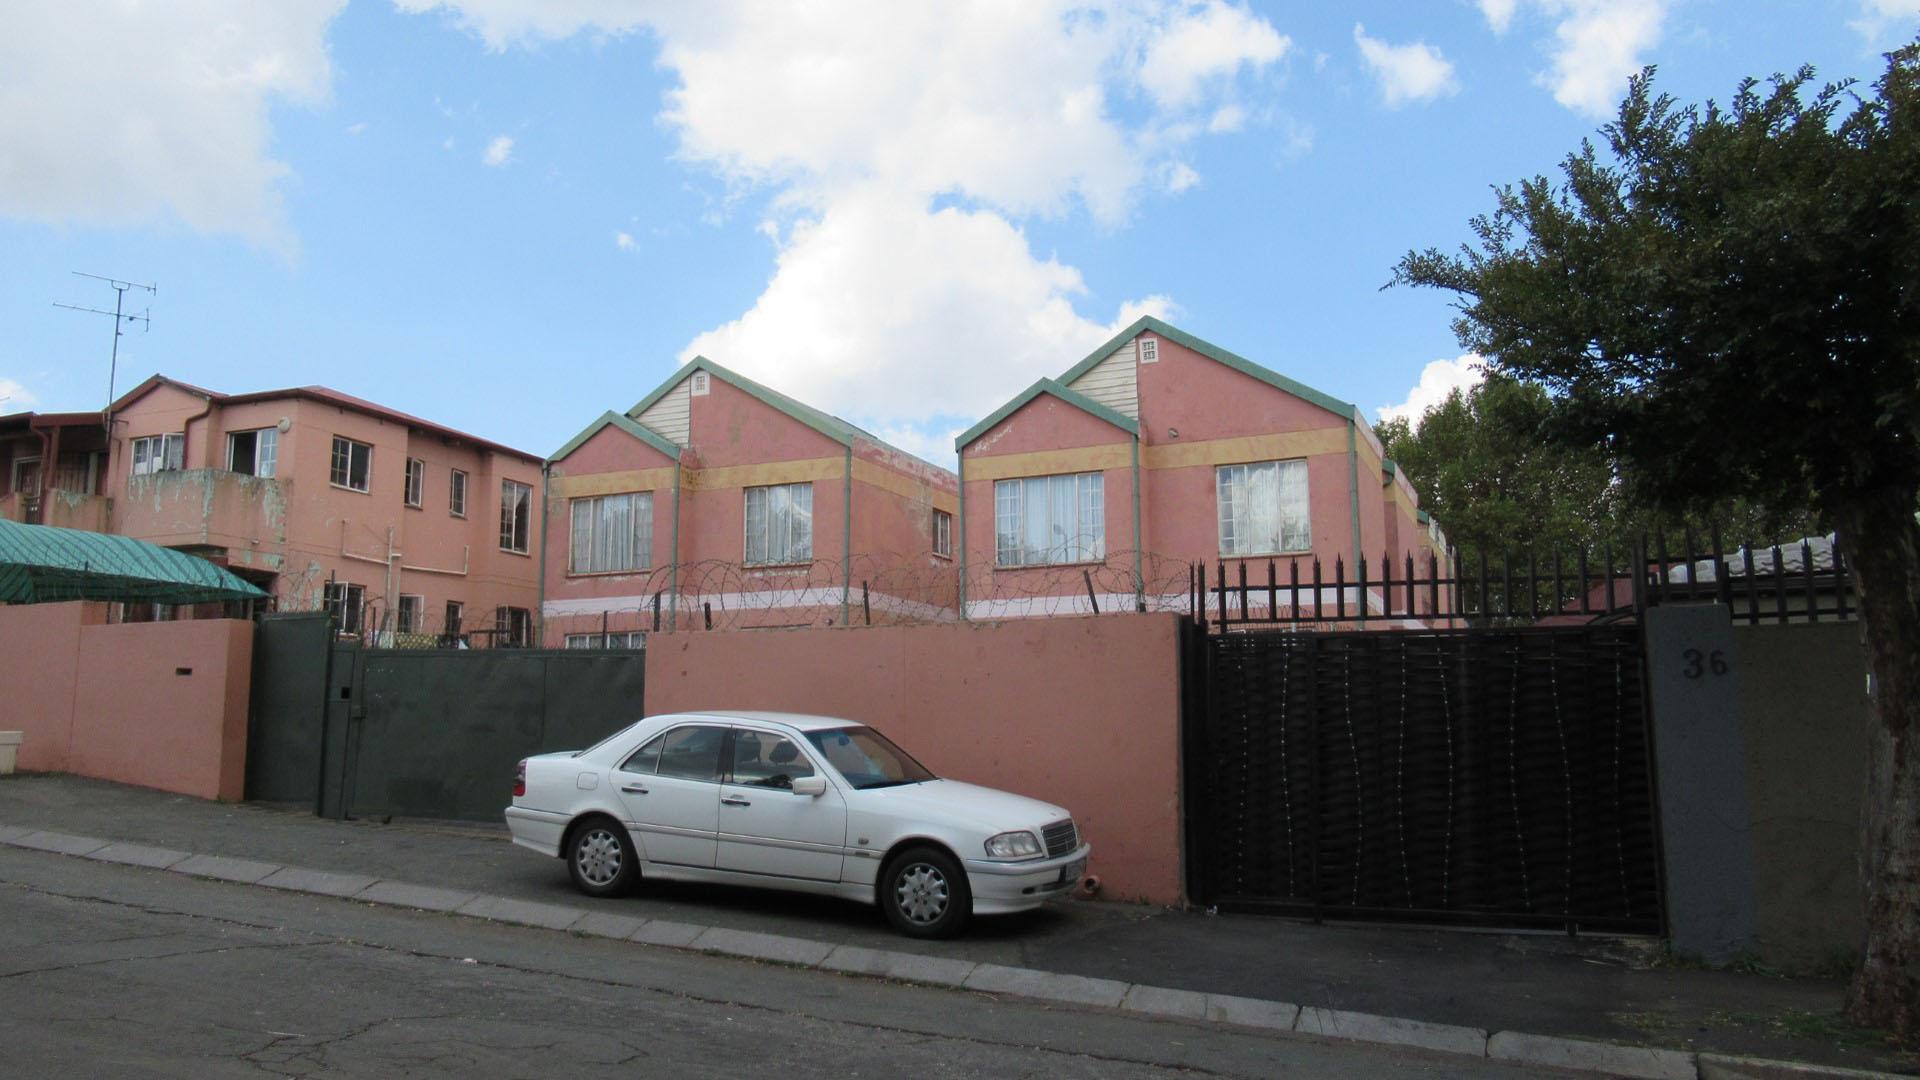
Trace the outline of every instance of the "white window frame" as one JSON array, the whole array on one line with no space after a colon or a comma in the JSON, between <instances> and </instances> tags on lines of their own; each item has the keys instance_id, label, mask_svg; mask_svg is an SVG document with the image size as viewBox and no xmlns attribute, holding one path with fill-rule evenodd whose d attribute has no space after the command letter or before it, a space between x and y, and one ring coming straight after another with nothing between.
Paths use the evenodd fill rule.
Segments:
<instances>
[{"instance_id":1,"label":"white window frame","mask_svg":"<svg viewBox=\"0 0 1920 1080\"><path fill-rule=\"evenodd\" d=\"M1138 362L1143 364L1156 363L1158 359L1157 350L1158 339L1152 337L1142 337L1138 342Z\"/></svg>"},{"instance_id":2,"label":"white window frame","mask_svg":"<svg viewBox=\"0 0 1920 1080\"><path fill-rule=\"evenodd\" d=\"M532 486L515 480L503 478L501 484L500 521L500 550L518 554L528 554L530 549Z\"/></svg>"},{"instance_id":3,"label":"white window frame","mask_svg":"<svg viewBox=\"0 0 1920 1080\"><path fill-rule=\"evenodd\" d=\"M653 536L652 491L572 498L569 502L569 574L576 575L635 572L650 569ZM620 558L614 547L620 542L607 527L606 510L612 500L624 500L627 504L626 558Z\"/></svg>"},{"instance_id":4,"label":"white window frame","mask_svg":"<svg viewBox=\"0 0 1920 1080\"><path fill-rule=\"evenodd\" d=\"M184 448L184 433L164 433L132 438L129 444L129 455L132 463L130 476L150 475L165 471L178 471L183 468Z\"/></svg>"},{"instance_id":5,"label":"white window frame","mask_svg":"<svg viewBox=\"0 0 1920 1080\"><path fill-rule=\"evenodd\" d=\"M532 645L533 622L530 609L500 605L496 609L494 647L528 647ZM524 633L515 632L522 629Z\"/></svg>"},{"instance_id":6,"label":"white window frame","mask_svg":"<svg viewBox=\"0 0 1920 1080\"><path fill-rule=\"evenodd\" d=\"M235 440L240 436L252 435L254 439L253 460L250 464L251 470L250 475L263 478L274 478L277 468L279 428L270 426L264 428L233 431L227 434L227 471L242 472L237 467L237 452Z\"/></svg>"},{"instance_id":7,"label":"white window frame","mask_svg":"<svg viewBox=\"0 0 1920 1080\"><path fill-rule=\"evenodd\" d=\"M374 447L369 444L336 434L332 436L329 464L329 484L335 488L363 493L370 492L373 469L371 459ZM364 467L361 473L361 486L353 485L353 459L356 451L364 451ZM346 446L344 481L334 479L336 466L341 454L342 443Z\"/></svg>"},{"instance_id":8,"label":"white window frame","mask_svg":"<svg viewBox=\"0 0 1920 1080\"><path fill-rule=\"evenodd\" d=\"M743 491L743 563L752 566L776 566L805 564L813 562L813 487L811 482L750 487ZM784 522L775 522L775 516L785 514Z\"/></svg>"},{"instance_id":9,"label":"white window frame","mask_svg":"<svg viewBox=\"0 0 1920 1080\"><path fill-rule=\"evenodd\" d=\"M425 461L409 456L406 460L406 474L404 486L403 501L406 506L419 509L423 505Z\"/></svg>"},{"instance_id":10,"label":"white window frame","mask_svg":"<svg viewBox=\"0 0 1920 1080\"><path fill-rule=\"evenodd\" d=\"M1105 531L1104 474L1096 471L1008 479L995 481L995 566L1005 568L1093 563L1106 558ZM1041 528L1048 540L1044 548L1024 543L1035 513L1045 515ZM1072 532L1053 520L1055 505L1064 496L1073 508ZM1070 485L1070 492L1063 496L1055 489L1062 484ZM1033 495L1040 493L1037 505Z\"/></svg>"},{"instance_id":11,"label":"white window frame","mask_svg":"<svg viewBox=\"0 0 1920 1080\"><path fill-rule=\"evenodd\" d=\"M364 627L365 597L365 586L350 582L337 581L327 583L323 588L323 595L326 608L333 615L336 628L340 633L359 634Z\"/></svg>"},{"instance_id":12,"label":"white window frame","mask_svg":"<svg viewBox=\"0 0 1920 1080\"><path fill-rule=\"evenodd\" d=\"M449 481L449 511L452 517L466 518L467 497L469 484L469 475L465 470L451 469Z\"/></svg>"},{"instance_id":13,"label":"white window frame","mask_svg":"<svg viewBox=\"0 0 1920 1080\"><path fill-rule=\"evenodd\" d=\"M1220 556L1225 557L1246 557L1310 552L1312 548L1311 505L1307 459L1285 459L1216 466L1216 515ZM1255 507L1253 502L1271 499L1269 507ZM1256 515L1257 511L1265 511L1265 518Z\"/></svg>"},{"instance_id":14,"label":"white window frame","mask_svg":"<svg viewBox=\"0 0 1920 1080\"><path fill-rule=\"evenodd\" d=\"M934 509L932 513L932 553L938 557L951 559L953 550L952 539L953 515L943 510Z\"/></svg>"},{"instance_id":15,"label":"white window frame","mask_svg":"<svg viewBox=\"0 0 1920 1080\"><path fill-rule=\"evenodd\" d=\"M647 634L643 631L626 632L568 634L564 635L563 647L570 650L581 649L609 649L613 648L644 649Z\"/></svg>"},{"instance_id":16,"label":"white window frame","mask_svg":"<svg viewBox=\"0 0 1920 1080\"><path fill-rule=\"evenodd\" d=\"M451 637L458 636L464 632L464 602L449 600L445 605L442 635Z\"/></svg>"},{"instance_id":17,"label":"white window frame","mask_svg":"<svg viewBox=\"0 0 1920 1080\"><path fill-rule=\"evenodd\" d=\"M395 611L395 631L399 633L417 634L422 632L425 612L425 597L420 594L403 594L398 595ZM411 617L408 616L411 607Z\"/></svg>"}]
</instances>

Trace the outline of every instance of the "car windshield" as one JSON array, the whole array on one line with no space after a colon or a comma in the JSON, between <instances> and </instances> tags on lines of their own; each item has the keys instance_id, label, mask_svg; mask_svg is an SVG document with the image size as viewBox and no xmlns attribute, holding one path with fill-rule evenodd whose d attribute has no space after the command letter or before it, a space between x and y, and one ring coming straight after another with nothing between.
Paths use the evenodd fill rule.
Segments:
<instances>
[{"instance_id":1,"label":"car windshield","mask_svg":"<svg viewBox=\"0 0 1920 1080\"><path fill-rule=\"evenodd\" d=\"M878 732L868 727L859 726L808 732L807 739L831 765L854 787L862 790L925 782L937 779L932 773Z\"/></svg>"}]
</instances>

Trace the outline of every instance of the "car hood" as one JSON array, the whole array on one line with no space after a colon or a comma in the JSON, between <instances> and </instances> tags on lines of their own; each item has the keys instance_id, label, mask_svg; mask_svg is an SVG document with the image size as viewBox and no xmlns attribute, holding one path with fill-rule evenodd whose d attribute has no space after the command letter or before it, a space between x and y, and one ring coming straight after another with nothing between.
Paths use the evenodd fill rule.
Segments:
<instances>
[{"instance_id":1,"label":"car hood","mask_svg":"<svg viewBox=\"0 0 1920 1080\"><path fill-rule=\"evenodd\" d=\"M1070 816L1064 808L1020 795L954 780L939 779L927 782L852 792L850 803L868 811L919 818L933 822L973 826L990 834L1012 829L1035 829Z\"/></svg>"}]
</instances>

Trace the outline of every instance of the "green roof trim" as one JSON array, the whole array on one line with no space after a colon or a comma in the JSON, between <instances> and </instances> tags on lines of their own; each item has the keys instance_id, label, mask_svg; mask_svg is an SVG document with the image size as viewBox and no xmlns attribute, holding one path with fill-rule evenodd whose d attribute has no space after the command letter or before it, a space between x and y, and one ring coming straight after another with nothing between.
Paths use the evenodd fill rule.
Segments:
<instances>
[{"instance_id":1,"label":"green roof trim","mask_svg":"<svg viewBox=\"0 0 1920 1080\"><path fill-rule=\"evenodd\" d=\"M681 452L680 447L646 427L618 413L608 411L589 425L546 459L548 465L564 459L608 425L614 426L676 461L680 460Z\"/></svg>"},{"instance_id":2,"label":"green roof trim","mask_svg":"<svg viewBox=\"0 0 1920 1080\"><path fill-rule=\"evenodd\" d=\"M703 370L835 441L850 446L856 438L885 445L882 440L861 428L807 405L735 372L703 356L696 356L628 411L627 416L636 418L661 399L683 380L695 372Z\"/></svg>"},{"instance_id":3,"label":"green roof trim","mask_svg":"<svg viewBox=\"0 0 1920 1080\"><path fill-rule=\"evenodd\" d=\"M1058 378L1058 383L1069 384L1090 370L1122 345L1142 333L1149 331L1244 374L1349 420L1357 414L1355 406L1305 385L1176 328L1152 316L1144 316L1116 335Z\"/></svg>"},{"instance_id":4,"label":"green roof trim","mask_svg":"<svg viewBox=\"0 0 1920 1080\"><path fill-rule=\"evenodd\" d=\"M956 438L955 447L957 452L996 426L1039 395L1048 394L1093 416L1117 427L1137 438L1140 434L1137 421L1070 388L1060 381L1042 378L990 415Z\"/></svg>"},{"instance_id":5,"label":"green roof trim","mask_svg":"<svg viewBox=\"0 0 1920 1080\"><path fill-rule=\"evenodd\" d=\"M190 604L266 598L265 592L214 563L183 552L123 536L0 520L0 603L25 604L82 600Z\"/></svg>"},{"instance_id":6,"label":"green roof trim","mask_svg":"<svg viewBox=\"0 0 1920 1080\"><path fill-rule=\"evenodd\" d=\"M1430 514L1426 511L1416 509L1416 519L1418 523L1423 525L1428 524L1431 520Z\"/></svg>"}]
</instances>

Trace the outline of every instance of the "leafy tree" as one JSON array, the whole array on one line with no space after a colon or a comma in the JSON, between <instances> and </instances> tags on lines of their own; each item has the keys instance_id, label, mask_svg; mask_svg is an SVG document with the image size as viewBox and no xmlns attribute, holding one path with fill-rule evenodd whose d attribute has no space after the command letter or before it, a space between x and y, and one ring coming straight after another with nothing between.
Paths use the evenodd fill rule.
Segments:
<instances>
[{"instance_id":1,"label":"leafy tree","mask_svg":"<svg viewBox=\"0 0 1920 1080\"><path fill-rule=\"evenodd\" d=\"M1542 440L1539 430L1553 408L1547 393L1540 387L1496 375L1467 391L1456 390L1412 425L1402 418L1383 422L1376 430L1388 454L1405 470L1420 498L1420 505L1437 519L1470 565L1483 556L1496 561L1508 553L1573 554L1583 550L1596 554L1610 540L1615 496L1611 466L1604 454Z\"/></svg>"},{"instance_id":2,"label":"leafy tree","mask_svg":"<svg viewBox=\"0 0 1920 1080\"><path fill-rule=\"evenodd\" d=\"M1862 858L1868 931L1848 1002L1854 1020L1920 1036L1920 593L1920 220L1920 41L1892 54L1870 97L1846 83L1815 89L1813 70L1742 83L1728 106L1683 107L1652 90L1652 69L1633 81L1616 120L1601 130L1610 153L1604 160L1590 142L1564 160L1559 184L1540 176L1497 191L1494 211L1473 221L1477 241L1456 253L1411 252L1398 264L1395 281L1457 293L1461 344L1490 358L1492 370L1545 387L1554 406L1542 431L1564 446L1603 446L1635 490L1669 508L1728 494L1778 506L1810 491L1854 569L1875 685Z\"/></svg>"},{"instance_id":3,"label":"leafy tree","mask_svg":"<svg viewBox=\"0 0 1920 1080\"><path fill-rule=\"evenodd\" d=\"M1610 549L1618 559L1651 534L1674 539L1674 557L1683 555L1682 539L1690 534L1703 548L1716 534L1724 545L1787 543L1829 531L1804 492L1793 503L1768 505L1732 496L1693 502L1677 513L1663 508L1619 474L1605 445L1576 446L1543 436L1554 415L1555 404L1544 388L1495 373L1477 387L1455 391L1413 423L1401 418L1384 421L1375 428L1389 456L1405 469L1424 509L1433 514L1471 567L1482 554L1495 562L1507 554L1597 558Z\"/></svg>"}]
</instances>

